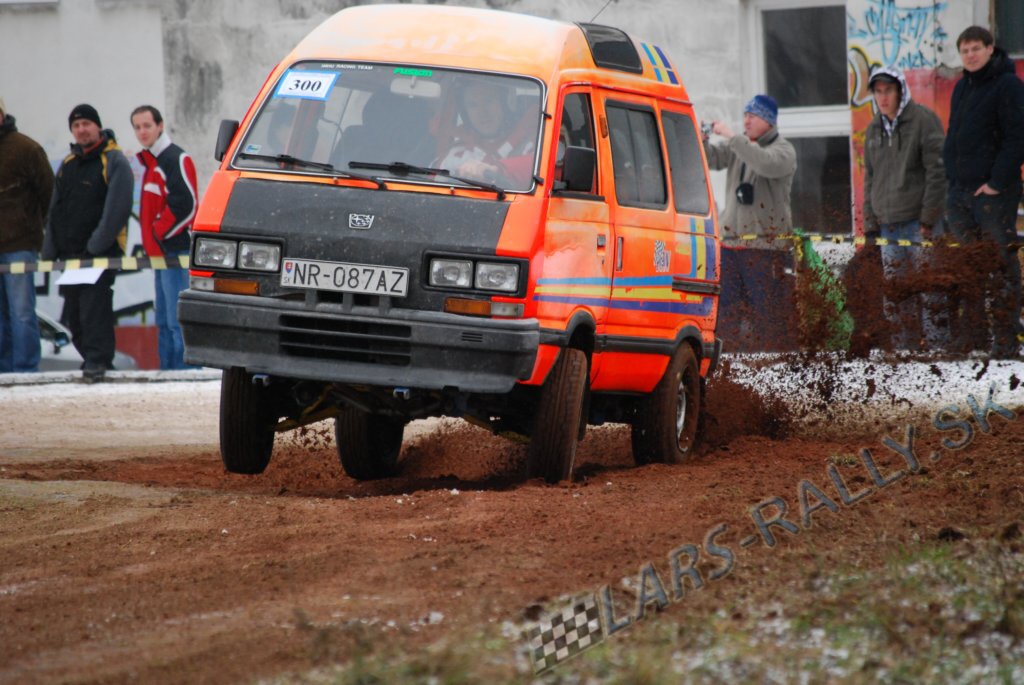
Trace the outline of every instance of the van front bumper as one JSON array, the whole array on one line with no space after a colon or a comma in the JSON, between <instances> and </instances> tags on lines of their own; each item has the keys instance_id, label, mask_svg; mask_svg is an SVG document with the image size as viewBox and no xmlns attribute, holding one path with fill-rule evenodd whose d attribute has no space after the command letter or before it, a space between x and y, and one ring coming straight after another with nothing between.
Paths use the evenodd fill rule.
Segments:
<instances>
[{"instance_id":1,"label":"van front bumper","mask_svg":"<svg viewBox=\"0 0 1024 685\"><path fill-rule=\"evenodd\" d=\"M187 290L181 294L178 310L185 346L185 360L189 363L218 368L243 367L250 372L294 378L352 384L429 389L455 388L465 392L508 393L518 380L529 379L534 367L540 338L537 320L500 320L469 317L445 313L319 303L312 307L303 302Z\"/></svg>"}]
</instances>

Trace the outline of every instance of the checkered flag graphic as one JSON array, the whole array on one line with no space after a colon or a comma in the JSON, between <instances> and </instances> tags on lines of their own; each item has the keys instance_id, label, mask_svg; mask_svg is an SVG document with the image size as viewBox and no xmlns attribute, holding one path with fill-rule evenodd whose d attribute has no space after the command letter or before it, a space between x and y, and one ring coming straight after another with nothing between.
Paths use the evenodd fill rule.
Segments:
<instances>
[{"instance_id":1,"label":"checkered flag graphic","mask_svg":"<svg viewBox=\"0 0 1024 685\"><path fill-rule=\"evenodd\" d=\"M599 606L592 593L578 599L571 605L561 611L550 614L525 633L535 674L539 674L552 668L556 665L603 641L604 633L601 625Z\"/></svg>"}]
</instances>

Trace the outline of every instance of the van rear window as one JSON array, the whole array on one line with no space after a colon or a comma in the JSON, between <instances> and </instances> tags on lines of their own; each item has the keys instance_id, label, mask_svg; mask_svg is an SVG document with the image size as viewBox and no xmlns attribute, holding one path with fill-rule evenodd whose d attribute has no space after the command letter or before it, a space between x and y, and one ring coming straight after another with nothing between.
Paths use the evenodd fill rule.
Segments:
<instances>
[{"instance_id":1,"label":"van rear window","mask_svg":"<svg viewBox=\"0 0 1024 685\"><path fill-rule=\"evenodd\" d=\"M512 192L526 192L533 189L542 119L543 85L537 80L523 77L409 65L357 63L307 62L293 65L282 76L253 121L232 163L237 168L323 175L353 173L413 183L460 185L458 178L491 184Z\"/></svg>"},{"instance_id":2,"label":"van rear window","mask_svg":"<svg viewBox=\"0 0 1024 685\"><path fill-rule=\"evenodd\" d=\"M613 27L584 23L577 24L584 33L589 45L595 64L600 67L639 74L643 72L643 66L639 55L633 43L626 33Z\"/></svg>"}]
</instances>

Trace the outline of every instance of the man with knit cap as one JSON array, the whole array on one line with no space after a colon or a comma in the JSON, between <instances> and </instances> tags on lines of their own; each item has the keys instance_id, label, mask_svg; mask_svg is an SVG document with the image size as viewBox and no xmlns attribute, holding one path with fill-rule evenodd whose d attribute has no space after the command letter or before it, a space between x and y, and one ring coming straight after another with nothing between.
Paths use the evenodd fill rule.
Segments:
<instances>
[{"instance_id":1,"label":"man with knit cap","mask_svg":"<svg viewBox=\"0 0 1024 685\"><path fill-rule=\"evenodd\" d=\"M43 250L43 259L86 259L123 256L132 204L133 176L129 163L117 144L112 131L103 129L98 111L87 103L74 107L69 116L69 127L75 140L57 172L55 189L50 208ZM83 358L83 378L87 383L102 380L107 370L112 368L115 346L113 303L114 270L99 272L96 281L59 286L65 301L62 319L72 333L72 342Z\"/></svg>"},{"instance_id":2,"label":"man with knit cap","mask_svg":"<svg viewBox=\"0 0 1024 685\"><path fill-rule=\"evenodd\" d=\"M943 216L946 198L946 184L942 158L944 135L942 123L933 111L913 101L909 87L902 72L893 67L876 67L869 78L869 89L873 94L877 113L866 130L864 148L864 230L866 235L892 240L920 241L933 238L932 230ZM927 299L912 295L897 301L887 297L884 312L895 330L891 340L898 349L920 349L923 335L930 348L944 342L939 335L940 301L930 294ZM880 249L886 279L907 278L927 257L919 247L885 245Z\"/></svg>"},{"instance_id":3,"label":"man with knit cap","mask_svg":"<svg viewBox=\"0 0 1024 685\"><path fill-rule=\"evenodd\" d=\"M756 239L722 246L721 257L722 281L719 309L719 336L734 349L756 351L793 349L797 344L797 333L792 248L792 241L775 239L776 235L789 233L792 228L790 193L797 166L795 147L780 135L776 127L778 110L775 100L766 94L753 96L744 109L743 134L737 134L723 121L712 122L712 132L724 138L724 142L711 144L705 137L705 148L710 169L727 169L726 207L721 217L722 237L726 239L755 235Z\"/></svg>"},{"instance_id":4,"label":"man with knit cap","mask_svg":"<svg viewBox=\"0 0 1024 685\"><path fill-rule=\"evenodd\" d=\"M14 116L7 113L5 103L0 98L0 265L36 261L43 241L43 226L53 188L53 171L44 151L36 142L18 131ZM38 322L35 311L36 301L33 273L0 273L0 372L37 372L41 354Z\"/></svg>"}]
</instances>

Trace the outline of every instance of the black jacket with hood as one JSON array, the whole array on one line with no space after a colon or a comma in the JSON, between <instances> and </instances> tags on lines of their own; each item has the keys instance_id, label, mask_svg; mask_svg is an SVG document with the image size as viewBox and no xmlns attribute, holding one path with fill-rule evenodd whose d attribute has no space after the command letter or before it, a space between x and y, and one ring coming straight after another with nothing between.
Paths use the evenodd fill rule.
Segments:
<instances>
[{"instance_id":1,"label":"black jacket with hood","mask_svg":"<svg viewBox=\"0 0 1024 685\"><path fill-rule=\"evenodd\" d=\"M1021 187L1021 167L1024 162L1024 84L1015 74L1014 63L1001 48L996 48L987 64L976 72L965 72L952 93L949 126L944 148L944 159L946 174L952 185L972 191L986 183L999 192L1019 192Z\"/></svg>"}]
</instances>

